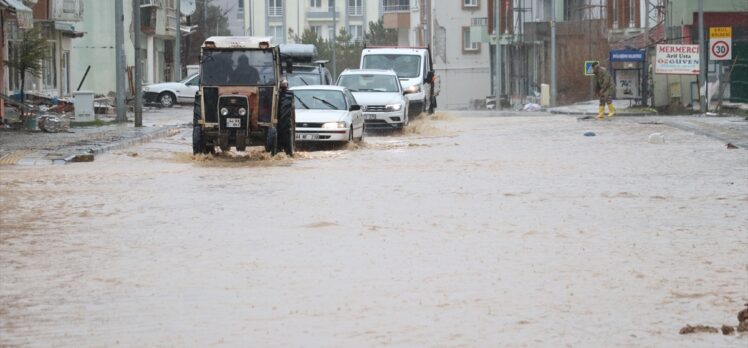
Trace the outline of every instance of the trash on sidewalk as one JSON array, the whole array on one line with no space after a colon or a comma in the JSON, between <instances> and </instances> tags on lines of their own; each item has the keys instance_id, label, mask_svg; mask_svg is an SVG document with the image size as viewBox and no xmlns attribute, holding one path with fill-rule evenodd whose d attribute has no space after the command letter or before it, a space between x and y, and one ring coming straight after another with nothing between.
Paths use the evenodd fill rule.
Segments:
<instances>
[{"instance_id":1,"label":"trash on sidewalk","mask_svg":"<svg viewBox=\"0 0 748 348\"><path fill-rule=\"evenodd\" d=\"M652 144L663 144L665 140L664 134L662 133L651 133L648 138L648 142Z\"/></svg>"},{"instance_id":2,"label":"trash on sidewalk","mask_svg":"<svg viewBox=\"0 0 748 348\"><path fill-rule=\"evenodd\" d=\"M525 105L524 104L523 111L528 111L532 112L534 111L538 111L542 110L542 109L541 105L534 103L529 103Z\"/></svg>"},{"instance_id":3,"label":"trash on sidewalk","mask_svg":"<svg viewBox=\"0 0 748 348\"><path fill-rule=\"evenodd\" d=\"M585 136L589 137L596 136L596 133L591 131L587 131L589 132L585 132L584 135Z\"/></svg>"},{"instance_id":4,"label":"trash on sidewalk","mask_svg":"<svg viewBox=\"0 0 748 348\"><path fill-rule=\"evenodd\" d=\"M727 149L738 149L739 147L731 143L727 143L726 146Z\"/></svg>"},{"instance_id":5,"label":"trash on sidewalk","mask_svg":"<svg viewBox=\"0 0 748 348\"><path fill-rule=\"evenodd\" d=\"M70 123L69 119L62 115L45 114L37 118L37 125L40 130L50 133L54 133L66 131L69 129Z\"/></svg>"}]
</instances>

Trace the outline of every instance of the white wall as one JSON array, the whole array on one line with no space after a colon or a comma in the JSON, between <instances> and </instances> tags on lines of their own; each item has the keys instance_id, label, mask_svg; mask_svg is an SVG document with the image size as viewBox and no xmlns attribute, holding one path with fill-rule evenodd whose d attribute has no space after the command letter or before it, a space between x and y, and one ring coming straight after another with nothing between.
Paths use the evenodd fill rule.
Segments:
<instances>
[{"instance_id":1,"label":"white wall","mask_svg":"<svg viewBox=\"0 0 748 348\"><path fill-rule=\"evenodd\" d=\"M471 18L487 17L486 2L482 1L479 9L473 11L463 9L460 1L453 1L448 4L440 2L437 7L435 0L432 20L434 24L434 39L433 43L435 68L441 81L441 92L438 98L438 109L446 109L465 108L469 106L472 99L482 99L491 94L490 87L490 70L489 45L485 43L480 44L480 51L476 53L463 53L462 26L471 26ZM438 53L443 51L443 55Z\"/></svg>"}]
</instances>

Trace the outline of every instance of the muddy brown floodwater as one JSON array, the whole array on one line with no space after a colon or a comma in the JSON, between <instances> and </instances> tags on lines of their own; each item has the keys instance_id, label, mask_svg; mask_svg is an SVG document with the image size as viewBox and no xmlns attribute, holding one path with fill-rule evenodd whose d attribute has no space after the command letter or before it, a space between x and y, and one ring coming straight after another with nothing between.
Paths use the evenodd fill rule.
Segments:
<instances>
[{"instance_id":1,"label":"muddy brown floodwater","mask_svg":"<svg viewBox=\"0 0 748 348\"><path fill-rule=\"evenodd\" d=\"M621 119L613 122L579 122L569 117L472 117L444 114L417 122L402 134L369 136L362 145L303 152L294 158L232 153L216 157L190 155L190 132L97 157L94 163L40 167L0 166L0 346L144 347L163 346L257 346L261 347L326 346L354 347L371 346L679 346L747 346L747 335L678 334L686 324L730 325L748 298L748 157L745 150L726 150L721 142L658 125L643 125ZM667 131L666 144L648 144L647 135ZM595 131L597 137L583 137L585 131Z\"/></svg>"}]
</instances>

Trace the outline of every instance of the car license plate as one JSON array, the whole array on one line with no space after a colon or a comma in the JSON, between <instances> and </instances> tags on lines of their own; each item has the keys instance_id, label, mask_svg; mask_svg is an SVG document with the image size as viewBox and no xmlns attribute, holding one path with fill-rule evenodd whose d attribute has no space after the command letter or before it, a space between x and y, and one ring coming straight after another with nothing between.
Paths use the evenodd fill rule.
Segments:
<instances>
[{"instance_id":1,"label":"car license plate","mask_svg":"<svg viewBox=\"0 0 748 348\"><path fill-rule=\"evenodd\" d=\"M296 139L299 140L319 140L319 135L317 134L304 134L296 133Z\"/></svg>"},{"instance_id":2,"label":"car license plate","mask_svg":"<svg viewBox=\"0 0 748 348\"><path fill-rule=\"evenodd\" d=\"M376 119L376 114L364 114L364 119L367 120L372 120Z\"/></svg>"},{"instance_id":3,"label":"car license plate","mask_svg":"<svg viewBox=\"0 0 748 348\"><path fill-rule=\"evenodd\" d=\"M241 119L239 118L227 118L226 120L226 124L227 128L240 128L241 126Z\"/></svg>"}]
</instances>

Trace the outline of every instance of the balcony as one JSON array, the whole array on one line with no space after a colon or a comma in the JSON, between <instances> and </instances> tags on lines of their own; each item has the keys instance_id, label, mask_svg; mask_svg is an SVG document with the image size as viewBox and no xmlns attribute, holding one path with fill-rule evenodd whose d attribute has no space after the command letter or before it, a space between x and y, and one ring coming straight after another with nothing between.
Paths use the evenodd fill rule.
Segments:
<instances>
[{"instance_id":1,"label":"balcony","mask_svg":"<svg viewBox=\"0 0 748 348\"><path fill-rule=\"evenodd\" d=\"M336 12L333 7L324 8L312 7L308 7L307 10L306 17L308 21L332 21L334 16L340 19L340 14L337 10Z\"/></svg>"},{"instance_id":2,"label":"balcony","mask_svg":"<svg viewBox=\"0 0 748 348\"><path fill-rule=\"evenodd\" d=\"M51 11L52 17L51 19L59 21L67 21L76 22L81 20L83 11L82 0L55 0L51 2Z\"/></svg>"},{"instance_id":3,"label":"balcony","mask_svg":"<svg viewBox=\"0 0 748 348\"><path fill-rule=\"evenodd\" d=\"M390 1L390 2L385 1L384 5L383 6L383 12L386 13L390 13L409 12L411 8L407 1L403 2Z\"/></svg>"},{"instance_id":4,"label":"balcony","mask_svg":"<svg viewBox=\"0 0 748 348\"><path fill-rule=\"evenodd\" d=\"M176 34L177 26L177 18L176 9L171 8L167 8L165 13L166 17L166 28L167 34Z\"/></svg>"},{"instance_id":5,"label":"balcony","mask_svg":"<svg viewBox=\"0 0 748 348\"><path fill-rule=\"evenodd\" d=\"M284 15L284 11L282 6L270 6L272 7L268 7L268 16L271 17L283 17Z\"/></svg>"},{"instance_id":6,"label":"balcony","mask_svg":"<svg viewBox=\"0 0 748 348\"><path fill-rule=\"evenodd\" d=\"M354 5L356 6L349 6L347 12L349 16L363 16L363 6L359 5Z\"/></svg>"}]
</instances>

